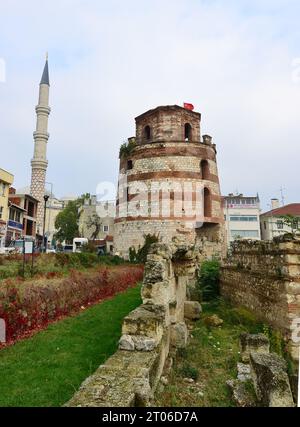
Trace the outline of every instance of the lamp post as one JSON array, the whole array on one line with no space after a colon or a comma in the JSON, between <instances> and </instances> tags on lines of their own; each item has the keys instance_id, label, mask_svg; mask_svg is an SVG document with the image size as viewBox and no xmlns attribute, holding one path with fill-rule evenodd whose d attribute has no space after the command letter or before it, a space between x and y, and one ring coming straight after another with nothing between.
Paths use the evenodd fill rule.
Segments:
<instances>
[{"instance_id":1,"label":"lamp post","mask_svg":"<svg viewBox=\"0 0 300 427\"><path fill-rule=\"evenodd\" d=\"M43 244L42 248L43 252L46 252L45 235L45 231L46 215L46 210L47 202L49 199L49 195L44 195L44 212L43 229Z\"/></svg>"}]
</instances>

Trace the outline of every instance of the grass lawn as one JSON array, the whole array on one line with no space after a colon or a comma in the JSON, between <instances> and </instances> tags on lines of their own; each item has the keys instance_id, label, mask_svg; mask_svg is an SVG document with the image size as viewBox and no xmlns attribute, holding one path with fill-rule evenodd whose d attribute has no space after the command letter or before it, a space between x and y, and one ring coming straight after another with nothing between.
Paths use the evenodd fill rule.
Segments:
<instances>
[{"instance_id":1,"label":"grass lawn","mask_svg":"<svg viewBox=\"0 0 300 427\"><path fill-rule=\"evenodd\" d=\"M169 384L162 390L157 392L155 405L165 407L229 407L234 406L226 383L227 379L235 379L237 375L237 362L240 361L239 337L242 332L249 332L253 333L262 332L263 325L259 324L253 316L244 309L234 309L221 300L215 303L203 303L203 318L195 324L191 339L187 348L178 352L169 380ZM206 326L204 318L211 315L216 314L224 320L223 326L215 328ZM188 383L186 378L192 378L196 380L193 384Z\"/></svg>"},{"instance_id":2,"label":"grass lawn","mask_svg":"<svg viewBox=\"0 0 300 427\"><path fill-rule=\"evenodd\" d=\"M0 407L16 406L21 407L44 407L60 406L70 399L85 378L94 372L117 348L117 344L120 337L122 321L124 317L141 303L140 296L140 287L138 286L102 303L88 309L77 316L63 320L51 325L44 331L37 334L32 338L19 342L13 346L0 351Z\"/></svg>"}]
</instances>

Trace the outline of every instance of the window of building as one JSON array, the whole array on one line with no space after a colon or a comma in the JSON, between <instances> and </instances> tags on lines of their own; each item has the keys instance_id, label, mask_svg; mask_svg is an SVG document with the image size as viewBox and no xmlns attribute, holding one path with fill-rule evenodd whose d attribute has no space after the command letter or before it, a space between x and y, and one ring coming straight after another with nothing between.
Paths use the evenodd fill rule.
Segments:
<instances>
[{"instance_id":1,"label":"window of building","mask_svg":"<svg viewBox=\"0 0 300 427\"><path fill-rule=\"evenodd\" d=\"M208 180L210 177L209 164L207 160L202 160L200 164L201 176L203 180Z\"/></svg>"},{"instance_id":2,"label":"window of building","mask_svg":"<svg viewBox=\"0 0 300 427\"><path fill-rule=\"evenodd\" d=\"M14 221L15 217L15 210L10 208L9 213L9 219L12 221Z\"/></svg>"},{"instance_id":3,"label":"window of building","mask_svg":"<svg viewBox=\"0 0 300 427\"><path fill-rule=\"evenodd\" d=\"M0 183L0 194L1 196L5 196L6 185L4 183Z\"/></svg>"},{"instance_id":4,"label":"window of building","mask_svg":"<svg viewBox=\"0 0 300 427\"><path fill-rule=\"evenodd\" d=\"M1 205L0 207L0 219L2 219L3 212L3 208Z\"/></svg>"},{"instance_id":5,"label":"window of building","mask_svg":"<svg viewBox=\"0 0 300 427\"><path fill-rule=\"evenodd\" d=\"M258 216L253 215L247 216L244 215L240 216L230 216L230 221L235 222L241 221L244 222L258 222Z\"/></svg>"},{"instance_id":6,"label":"window of building","mask_svg":"<svg viewBox=\"0 0 300 427\"><path fill-rule=\"evenodd\" d=\"M277 223L277 229L279 230L283 230L284 226L284 224L282 220L278 220Z\"/></svg>"},{"instance_id":7,"label":"window of building","mask_svg":"<svg viewBox=\"0 0 300 427\"><path fill-rule=\"evenodd\" d=\"M20 223L21 213L17 211L16 210L15 221Z\"/></svg>"},{"instance_id":8,"label":"window of building","mask_svg":"<svg viewBox=\"0 0 300 427\"><path fill-rule=\"evenodd\" d=\"M231 233L231 237L235 239L242 238L259 238L259 234L258 230L232 230Z\"/></svg>"},{"instance_id":9,"label":"window of building","mask_svg":"<svg viewBox=\"0 0 300 427\"><path fill-rule=\"evenodd\" d=\"M128 160L127 163L127 170L132 170L133 168L133 161L132 160Z\"/></svg>"},{"instance_id":10,"label":"window of building","mask_svg":"<svg viewBox=\"0 0 300 427\"><path fill-rule=\"evenodd\" d=\"M190 123L186 123L184 128L185 140L187 142L192 141L192 125L191 127Z\"/></svg>"},{"instance_id":11,"label":"window of building","mask_svg":"<svg viewBox=\"0 0 300 427\"><path fill-rule=\"evenodd\" d=\"M151 139L151 130L150 126L147 125L144 129L144 135L143 135L145 140L148 141Z\"/></svg>"},{"instance_id":12,"label":"window of building","mask_svg":"<svg viewBox=\"0 0 300 427\"><path fill-rule=\"evenodd\" d=\"M104 225L103 227L103 231L104 233L108 233L109 231L109 226L108 225Z\"/></svg>"},{"instance_id":13,"label":"window of building","mask_svg":"<svg viewBox=\"0 0 300 427\"><path fill-rule=\"evenodd\" d=\"M266 231L267 228L267 224L265 220L264 222L264 228Z\"/></svg>"}]
</instances>

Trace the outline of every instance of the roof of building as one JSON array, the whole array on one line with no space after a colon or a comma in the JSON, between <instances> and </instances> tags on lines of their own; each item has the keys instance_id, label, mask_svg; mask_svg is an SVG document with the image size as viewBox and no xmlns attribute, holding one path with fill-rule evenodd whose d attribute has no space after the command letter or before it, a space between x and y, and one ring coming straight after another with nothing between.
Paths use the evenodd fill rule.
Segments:
<instances>
[{"instance_id":1,"label":"roof of building","mask_svg":"<svg viewBox=\"0 0 300 427\"><path fill-rule=\"evenodd\" d=\"M184 111L194 115L201 116L201 114L197 112L193 111L177 105L168 105L164 106L159 106L153 109L151 109L136 117L135 120L138 120L144 117L144 116L151 115L159 111L163 111L178 110Z\"/></svg>"},{"instance_id":2,"label":"roof of building","mask_svg":"<svg viewBox=\"0 0 300 427\"><path fill-rule=\"evenodd\" d=\"M21 193L18 192L14 194L9 194L9 199L22 198L29 198L34 201L40 203L38 202L40 201L31 195L27 193Z\"/></svg>"},{"instance_id":3,"label":"roof of building","mask_svg":"<svg viewBox=\"0 0 300 427\"><path fill-rule=\"evenodd\" d=\"M300 203L296 203L292 204L289 204L279 208L271 210L262 214L261 216L282 216L287 215L300 216Z\"/></svg>"},{"instance_id":4,"label":"roof of building","mask_svg":"<svg viewBox=\"0 0 300 427\"><path fill-rule=\"evenodd\" d=\"M257 194L254 196L246 196L243 194L235 194L231 193L231 194L224 196L221 197L226 200L229 199L258 199L259 201L259 195Z\"/></svg>"},{"instance_id":5,"label":"roof of building","mask_svg":"<svg viewBox=\"0 0 300 427\"><path fill-rule=\"evenodd\" d=\"M14 175L7 171L1 168L0 169L0 180L10 185L12 184L14 179Z\"/></svg>"},{"instance_id":6,"label":"roof of building","mask_svg":"<svg viewBox=\"0 0 300 427\"><path fill-rule=\"evenodd\" d=\"M10 203L9 207L12 207L16 209L21 211L25 212L27 211L20 206L14 203L8 202Z\"/></svg>"},{"instance_id":7,"label":"roof of building","mask_svg":"<svg viewBox=\"0 0 300 427\"><path fill-rule=\"evenodd\" d=\"M49 79L49 71L48 64L48 60L47 58L44 68L43 73L40 84L45 84L49 86L50 86Z\"/></svg>"}]
</instances>

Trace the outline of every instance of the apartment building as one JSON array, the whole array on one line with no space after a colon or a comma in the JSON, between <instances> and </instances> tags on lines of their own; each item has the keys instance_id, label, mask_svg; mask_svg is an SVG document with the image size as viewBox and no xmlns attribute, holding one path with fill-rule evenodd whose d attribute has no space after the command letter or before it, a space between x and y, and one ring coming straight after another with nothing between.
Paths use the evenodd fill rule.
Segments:
<instances>
[{"instance_id":1,"label":"apartment building","mask_svg":"<svg viewBox=\"0 0 300 427\"><path fill-rule=\"evenodd\" d=\"M254 240L261 240L260 221L259 219L260 215L260 201L259 196L245 196L242 194L235 195L232 193L227 196L223 197L223 206L226 230L227 241L228 245L235 240L241 239Z\"/></svg>"}]
</instances>

